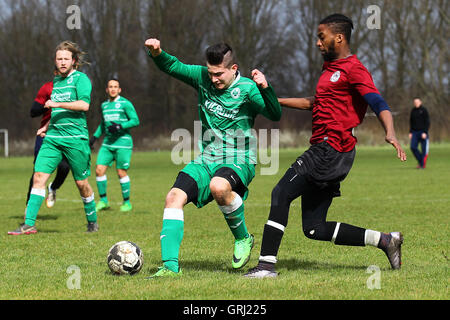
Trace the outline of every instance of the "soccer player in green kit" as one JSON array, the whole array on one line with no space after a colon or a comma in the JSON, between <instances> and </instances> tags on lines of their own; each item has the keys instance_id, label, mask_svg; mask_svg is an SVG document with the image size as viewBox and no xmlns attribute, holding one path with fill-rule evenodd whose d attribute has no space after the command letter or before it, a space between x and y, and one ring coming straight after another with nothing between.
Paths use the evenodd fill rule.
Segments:
<instances>
[{"instance_id":1,"label":"soccer player in green kit","mask_svg":"<svg viewBox=\"0 0 450 320\"><path fill-rule=\"evenodd\" d=\"M255 138L251 131L256 115L261 114L273 121L278 121L281 117L281 108L273 89L259 70L252 70L253 81L240 75L231 47L223 43L211 46L206 51L207 66L187 65L162 50L158 39L148 39L145 43L151 57L160 70L194 87L198 93L199 118L202 124L201 154L181 170L173 186L166 196L162 230L160 236L163 266L149 278L181 276L178 257L184 230L184 216L183 207L192 201L199 209L214 199L217 203L235 239L232 266L235 270L241 268L248 262L255 238L248 232L244 217L244 201L248 194L248 187L255 174L256 155L255 146Z\"/></svg>"},{"instance_id":2,"label":"soccer player in green kit","mask_svg":"<svg viewBox=\"0 0 450 320\"><path fill-rule=\"evenodd\" d=\"M97 218L93 191L87 180L90 175L90 154L88 130L86 120L86 113L89 109L92 86L88 76L76 69L84 63L83 57L84 53L79 49L78 45L69 41L64 41L57 46L55 52L55 65L59 73L53 80L53 88L50 100L45 103L45 107L52 110L51 119L41 148L35 163L35 170L32 189L26 210L25 223L20 225L16 230L7 233L11 235L33 234L37 232L35 221L39 210L45 197L46 183L65 155L84 204L84 209L88 223L87 232L98 232Z\"/></svg>"},{"instance_id":3,"label":"soccer player in green kit","mask_svg":"<svg viewBox=\"0 0 450 320\"><path fill-rule=\"evenodd\" d=\"M100 200L96 207L97 211L104 210L110 208L107 197L107 178L106 173L107 169L115 160L118 175L123 197L123 203L119 210L124 212L132 210L132 206L130 202L130 180L127 171L130 166L133 145L133 141L130 133L130 129L139 125L139 119L134 107L130 101L120 95L121 91L120 84L117 79L112 79L108 81L106 91L109 99L101 104L102 113L102 121L93 135L90 141L91 149L97 139L105 133L105 138L98 154L96 170L96 179Z\"/></svg>"}]
</instances>

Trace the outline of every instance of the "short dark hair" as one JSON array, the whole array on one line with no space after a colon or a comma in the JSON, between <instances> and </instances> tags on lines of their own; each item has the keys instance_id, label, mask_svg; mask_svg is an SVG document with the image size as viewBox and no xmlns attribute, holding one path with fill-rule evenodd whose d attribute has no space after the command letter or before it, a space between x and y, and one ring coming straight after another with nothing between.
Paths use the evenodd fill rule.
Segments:
<instances>
[{"instance_id":1,"label":"short dark hair","mask_svg":"<svg viewBox=\"0 0 450 320\"><path fill-rule=\"evenodd\" d=\"M218 43L207 48L205 53L207 62L211 65L218 65L222 63L228 68L235 64L235 59L232 48L228 44L224 43Z\"/></svg>"},{"instance_id":2,"label":"short dark hair","mask_svg":"<svg viewBox=\"0 0 450 320\"><path fill-rule=\"evenodd\" d=\"M353 28L353 22L351 19L344 15L335 13L335 14L330 15L325 18L321 20L319 24L323 24L328 25L333 32L343 34L346 39L348 43L350 43L352 30Z\"/></svg>"}]
</instances>

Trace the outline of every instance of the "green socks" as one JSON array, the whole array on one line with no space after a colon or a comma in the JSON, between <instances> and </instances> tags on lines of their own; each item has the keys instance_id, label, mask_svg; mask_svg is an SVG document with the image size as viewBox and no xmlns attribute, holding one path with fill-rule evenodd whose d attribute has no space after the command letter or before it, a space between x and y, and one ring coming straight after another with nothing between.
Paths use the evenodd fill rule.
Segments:
<instances>
[{"instance_id":1,"label":"green socks","mask_svg":"<svg viewBox=\"0 0 450 320\"><path fill-rule=\"evenodd\" d=\"M30 194L30 198L28 202L26 211L25 224L30 226L34 226L37 216L39 210L45 198L45 189L36 189L33 188ZM86 216L88 222L96 222L97 218L94 199L94 193L90 197L86 198L82 198L84 204L84 208Z\"/></svg>"},{"instance_id":2,"label":"green socks","mask_svg":"<svg viewBox=\"0 0 450 320\"><path fill-rule=\"evenodd\" d=\"M182 209L169 208L165 208L164 211L163 222L163 226L160 234L161 250L162 260L165 266L172 271L177 272L179 271L179 252L181 244L183 238L184 228L184 214Z\"/></svg>"},{"instance_id":3,"label":"green socks","mask_svg":"<svg viewBox=\"0 0 450 320\"><path fill-rule=\"evenodd\" d=\"M83 201L86 218L88 222L96 222L97 220L96 209L96 205L94 199L94 193L92 193L92 195L86 198L82 197L82 201Z\"/></svg>"},{"instance_id":4,"label":"green socks","mask_svg":"<svg viewBox=\"0 0 450 320\"><path fill-rule=\"evenodd\" d=\"M125 176L119 180L121 186L122 194L124 202L129 202L130 194L130 180L129 176Z\"/></svg>"},{"instance_id":5,"label":"green socks","mask_svg":"<svg viewBox=\"0 0 450 320\"><path fill-rule=\"evenodd\" d=\"M223 213L228 225L236 240L241 240L249 236L248 231L245 223L244 210L244 204L242 198L236 194L236 196L230 205L220 206L219 207L222 212Z\"/></svg>"},{"instance_id":6,"label":"green socks","mask_svg":"<svg viewBox=\"0 0 450 320\"><path fill-rule=\"evenodd\" d=\"M102 201L106 203L108 202L106 194L107 194L107 177L105 174L104 176L96 177L97 188L99 193L100 199Z\"/></svg>"},{"instance_id":7,"label":"green socks","mask_svg":"<svg viewBox=\"0 0 450 320\"><path fill-rule=\"evenodd\" d=\"M25 224L26 224L30 226L34 226L37 216L39 210L45 198L45 193L46 193L45 189L34 189L34 187L31 191L29 200L27 204L26 213Z\"/></svg>"}]
</instances>

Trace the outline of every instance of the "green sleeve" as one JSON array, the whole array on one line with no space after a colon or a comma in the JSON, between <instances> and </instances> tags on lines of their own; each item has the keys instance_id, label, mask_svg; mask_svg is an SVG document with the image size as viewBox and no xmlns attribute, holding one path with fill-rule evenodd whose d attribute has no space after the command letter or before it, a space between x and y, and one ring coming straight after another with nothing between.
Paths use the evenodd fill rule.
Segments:
<instances>
[{"instance_id":1,"label":"green sleeve","mask_svg":"<svg viewBox=\"0 0 450 320\"><path fill-rule=\"evenodd\" d=\"M181 62L175 57L169 54L162 50L162 53L156 57L151 56L150 52L147 54L152 58L156 65L160 70L189 85L197 89L199 88L199 84L201 80L202 74L204 72L206 72L206 67L197 65L191 65L185 64Z\"/></svg>"},{"instance_id":2,"label":"green sleeve","mask_svg":"<svg viewBox=\"0 0 450 320\"><path fill-rule=\"evenodd\" d=\"M76 86L77 96L77 100L81 100L86 102L86 103L90 104L91 100L91 96L92 86L90 79L85 75L82 75L77 82Z\"/></svg>"},{"instance_id":3,"label":"green sleeve","mask_svg":"<svg viewBox=\"0 0 450 320\"><path fill-rule=\"evenodd\" d=\"M250 94L250 99L252 103L256 108L257 112L261 114L267 118L273 121L279 121L281 118L281 107L278 101L278 99L274 91L273 87L269 84L267 88L263 89L259 89L256 85Z\"/></svg>"},{"instance_id":4,"label":"green sleeve","mask_svg":"<svg viewBox=\"0 0 450 320\"><path fill-rule=\"evenodd\" d=\"M139 123L139 119L134 107L131 102L130 102L126 104L124 109L127 116L129 120L126 122L122 122L121 124L123 129L127 129L138 126L140 122Z\"/></svg>"},{"instance_id":5,"label":"green sleeve","mask_svg":"<svg viewBox=\"0 0 450 320\"><path fill-rule=\"evenodd\" d=\"M94 137L99 138L105 133L104 123L103 119L102 122L100 124L97 128L93 135Z\"/></svg>"}]
</instances>

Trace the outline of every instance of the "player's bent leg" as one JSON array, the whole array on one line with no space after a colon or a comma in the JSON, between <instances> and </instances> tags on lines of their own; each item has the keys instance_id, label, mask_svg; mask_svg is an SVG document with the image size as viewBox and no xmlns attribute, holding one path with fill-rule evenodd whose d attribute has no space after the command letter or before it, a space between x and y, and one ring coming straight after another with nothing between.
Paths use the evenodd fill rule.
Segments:
<instances>
[{"instance_id":1,"label":"player's bent leg","mask_svg":"<svg viewBox=\"0 0 450 320\"><path fill-rule=\"evenodd\" d=\"M211 179L210 186L211 194L212 194L225 218L227 223L235 238L234 248L232 262L232 267L235 269L239 269L246 265L250 258L252 249L254 245L254 236L249 234L245 222L244 207L244 203L240 195L233 191L231 185L227 179L219 176L216 176ZM226 170L232 170L228 168L223 168ZM236 179L239 179L235 173Z\"/></svg>"}]
</instances>

